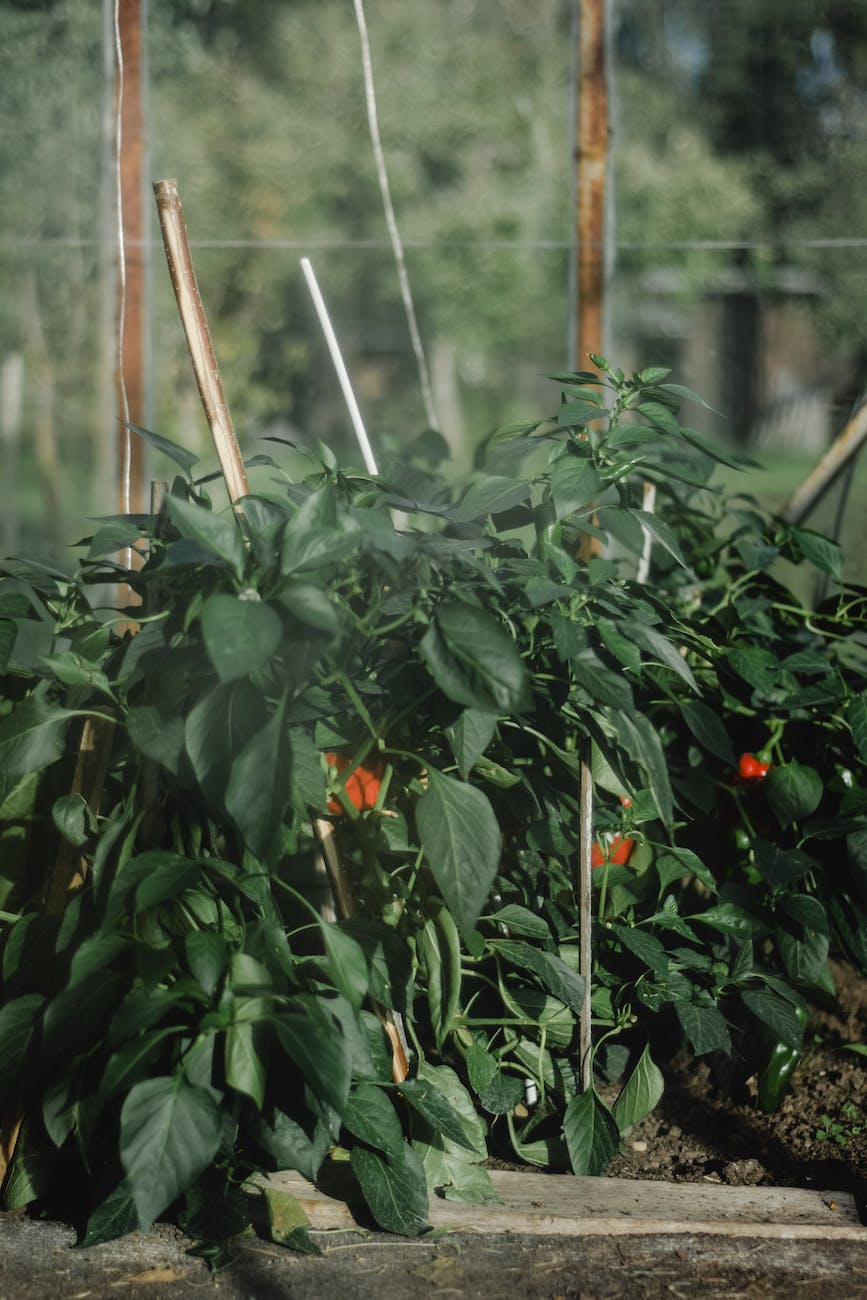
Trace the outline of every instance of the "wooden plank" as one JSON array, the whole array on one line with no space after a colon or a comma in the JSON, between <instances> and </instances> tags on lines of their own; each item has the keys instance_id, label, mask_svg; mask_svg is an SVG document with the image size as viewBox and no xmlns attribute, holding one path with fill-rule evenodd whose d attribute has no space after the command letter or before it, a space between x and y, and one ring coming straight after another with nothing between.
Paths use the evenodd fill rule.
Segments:
<instances>
[{"instance_id":1,"label":"wooden plank","mask_svg":"<svg viewBox=\"0 0 867 1300\"><path fill-rule=\"evenodd\" d=\"M484 1207L432 1197L429 1215L430 1226L464 1232L521 1233L570 1236L673 1234L693 1233L777 1239L818 1238L867 1240L867 1229L861 1224L854 1198L849 1193L790 1188L762 1188L662 1182L492 1171L492 1182L499 1201ZM261 1178L260 1183L292 1194L302 1205L314 1230L332 1230L371 1225L348 1165L326 1166L315 1186L295 1172L280 1172Z\"/></svg>"}]
</instances>

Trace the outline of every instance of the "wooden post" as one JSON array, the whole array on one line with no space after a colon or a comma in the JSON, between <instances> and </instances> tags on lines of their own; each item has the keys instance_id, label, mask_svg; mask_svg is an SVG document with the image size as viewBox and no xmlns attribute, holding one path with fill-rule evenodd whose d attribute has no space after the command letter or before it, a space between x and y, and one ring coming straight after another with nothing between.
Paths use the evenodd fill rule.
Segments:
<instances>
[{"instance_id":1,"label":"wooden post","mask_svg":"<svg viewBox=\"0 0 867 1300\"><path fill-rule=\"evenodd\" d=\"M605 22L605 0L581 0L579 33L577 155L577 323L576 362L581 369L588 352L601 353L604 347L605 226L606 179L608 155L608 129Z\"/></svg>"},{"instance_id":2,"label":"wooden post","mask_svg":"<svg viewBox=\"0 0 867 1300\"><path fill-rule=\"evenodd\" d=\"M115 113L120 125L115 134L115 163L118 177L119 229L122 233L117 262L117 300L118 344L116 366L117 407L121 422L118 434L118 513L145 513L144 444L125 427L126 420L142 426L145 421L145 223L143 180L144 141L142 67L142 27L141 0L116 0L118 56L115 67Z\"/></svg>"},{"instance_id":3,"label":"wooden post","mask_svg":"<svg viewBox=\"0 0 867 1300\"><path fill-rule=\"evenodd\" d=\"M577 281L576 368L585 369L587 353L602 353L604 346L605 236L605 207L608 140L605 21L605 0L581 0L579 20L577 159ZM587 1091L592 1085L591 995L592 991L592 891L593 785L589 752L586 744L580 762L579 918L580 926L579 967L586 984L579 1022L579 1051L582 1088ZM598 541L588 534L583 536L579 554L588 559L599 550Z\"/></svg>"},{"instance_id":4,"label":"wooden post","mask_svg":"<svg viewBox=\"0 0 867 1300\"><path fill-rule=\"evenodd\" d=\"M194 373L208 424L213 438L231 503L236 507L239 499L249 494L248 478L223 390L216 358L193 267L176 179L162 179L153 185L170 276L191 357Z\"/></svg>"}]
</instances>

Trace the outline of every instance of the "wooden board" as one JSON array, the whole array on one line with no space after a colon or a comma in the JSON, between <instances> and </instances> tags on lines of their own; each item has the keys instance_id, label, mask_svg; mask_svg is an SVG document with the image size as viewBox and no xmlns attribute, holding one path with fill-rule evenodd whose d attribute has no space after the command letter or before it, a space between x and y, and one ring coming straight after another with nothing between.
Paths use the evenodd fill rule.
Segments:
<instances>
[{"instance_id":1,"label":"wooden board","mask_svg":"<svg viewBox=\"0 0 867 1300\"><path fill-rule=\"evenodd\" d=\"M862 1225L854 1199L849 1193L787 1188L721 1186L716 1184L674 1183L501 1171L492 1171L492 1181L498 1200L488 1205L473 1205L432 1197L429 1218L430 1226L464 1232L506 1233L511 1232L568 1236L708 1233L717 1235L786 1238L867 1239L867 1229ZM326 1167L315 1186L294 1172L280 1172L260 1178L261 1184L290 1193L302 1204L313 1229L324 1230L372 1226L348 1166L341 1163Z\"/></svg>"}]
</instances>

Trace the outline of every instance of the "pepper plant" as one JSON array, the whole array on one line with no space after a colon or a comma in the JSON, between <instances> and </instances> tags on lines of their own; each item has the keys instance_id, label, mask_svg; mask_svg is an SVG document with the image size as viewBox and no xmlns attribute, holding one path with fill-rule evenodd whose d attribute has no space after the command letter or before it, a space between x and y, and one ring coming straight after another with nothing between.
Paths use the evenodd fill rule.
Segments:
<instances>
[{"instance_id":1,"label":"pepper plant","mask_svg":"<svg viewBox=\"0 0 867 1300\"><path fill-rule=\"evenodd\" d=\"M820 535L768 520L748 498L727 502L711 483L718 452L676 418L680 403L697 398L656 368L627 376L595 357L596 370L559 375L561 401L550 419L497 432L482 445L472 477L457 490L410 458L373 476L340 467L324 448L301 482L260 456L266 487L222 513L187 450L140 430L180 470L158 514L101 520L72 577L26 561L6 561L0 578L2 925L0 1097L8 1134L18 1131L3 1201L72 1219L90 1244L172 1215L193 1237L216 1244L246 1229L263 1199L273 1239L310 1249L301 1218L257 1175L284 1167L315 1179L326 1159L347 1160L377 1224L410 1236L424 1231L429 1195L484 1201L493 1195L485 1163L491 1154L576 1173L602 1173L625 1132L660 1100L666 1054L683 1042L735 1086L800 1048L809 999L832 996L826 958L836 951L867 967L867 799L862 781L867 742L862 590L841 582L839 551ZM580 767L586 758L594 775L593 1086L583 1089L578 1023L586 988L579 961ZM813 608L786 585L791 565L830 577L834 593ZM767 749L765 772L742 778L736 754ZM636 558L652 540L650 581L635 582ZM140 602L118 612L105 603L118 586ZM657 485L657 513L642 509L645 483Z\"/></svg>"}]
</instances>

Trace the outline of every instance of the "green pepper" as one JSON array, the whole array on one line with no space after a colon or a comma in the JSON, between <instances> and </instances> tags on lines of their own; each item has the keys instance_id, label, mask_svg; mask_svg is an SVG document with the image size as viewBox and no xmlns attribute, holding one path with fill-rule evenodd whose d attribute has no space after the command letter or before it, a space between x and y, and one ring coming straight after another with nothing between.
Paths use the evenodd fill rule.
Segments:
<instances>
[{"instance_id":1,"label":"green pepper","mask_svg":"<svg viewBox=\"0 0 867 1300\"><path fill-rule=\"evenodd\" d=\"M758 1086L758 1105L766 1114L778 1111L789 1089L793 1075L804 1054L803 1047L795 1048L779 1040L773 1048L769 1059L759 1075ZM803 1030L807 1022L807 1013L800 1008L795 1009Z\"/></svg>"}]
</instances>

